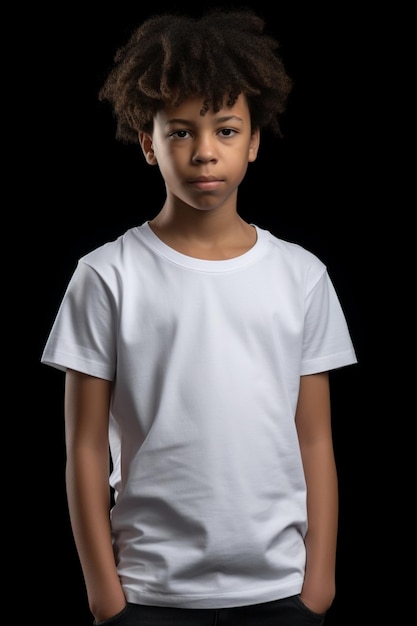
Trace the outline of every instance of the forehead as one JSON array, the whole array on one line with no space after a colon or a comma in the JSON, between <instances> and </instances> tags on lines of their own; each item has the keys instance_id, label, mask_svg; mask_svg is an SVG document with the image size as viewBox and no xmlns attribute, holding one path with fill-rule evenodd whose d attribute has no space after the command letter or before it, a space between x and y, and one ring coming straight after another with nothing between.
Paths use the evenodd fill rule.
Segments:
<instances>
[{"instance_id":1,"label":"forehead","mask_svg":"<svg viewBox=\"0 0 417 626\"><path fill-rule=\"evenodd\" d=\"M165 124L177 120L185 120L194 121L197 123L204 121L212 121L230 117L236 117L245 121L249 119L249 109L247 101L244 95L240 94L237 100L233 106L227 106L227 99L226 97L223 106L219 111L215 112L210 109L202 115L202 110L204 110L204 97L197 96L187 98L179 106L174 106L167 104L158 111L155 117L155 121L163 122Z\"/></svg>"}]
</instances>

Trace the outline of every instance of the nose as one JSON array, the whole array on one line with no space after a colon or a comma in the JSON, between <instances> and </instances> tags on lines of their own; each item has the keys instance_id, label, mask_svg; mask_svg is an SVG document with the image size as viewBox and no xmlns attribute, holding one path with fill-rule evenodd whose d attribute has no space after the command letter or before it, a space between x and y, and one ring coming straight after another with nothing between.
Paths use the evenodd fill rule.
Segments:
<instances>
[{"instance_id":1,"label":"nose","mask_svg":"<svg viewBox=\"0 0 417 626\"><path fill-rule=\"evenodd\" d=\"M194 149L192 159L193 163L206 163L214 161L217 161L217 157L215 147L215 139L211 136L204 135L205 136L196 137L194 144Z\"/></svg>"}]
</instances>

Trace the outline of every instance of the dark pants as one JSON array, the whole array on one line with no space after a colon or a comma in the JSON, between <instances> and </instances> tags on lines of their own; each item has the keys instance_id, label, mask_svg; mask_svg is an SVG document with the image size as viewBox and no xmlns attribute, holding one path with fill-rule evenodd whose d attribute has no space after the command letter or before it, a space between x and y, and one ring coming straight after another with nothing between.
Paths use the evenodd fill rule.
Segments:
<instances>
[{"instance_id":1,"label":"dark pants","mask_svg":"<svg viewBox=\"0 0 417 626\"><path fill-rule=\"evenodd\" d=\"M124 611L106 621L97 623L101 626L321 626L324 622L324 615L314 613L307 608L297 595L284 599L265 603L240 607L215 609L186 609L128 604Z\"/></svg>"}]
</instances>

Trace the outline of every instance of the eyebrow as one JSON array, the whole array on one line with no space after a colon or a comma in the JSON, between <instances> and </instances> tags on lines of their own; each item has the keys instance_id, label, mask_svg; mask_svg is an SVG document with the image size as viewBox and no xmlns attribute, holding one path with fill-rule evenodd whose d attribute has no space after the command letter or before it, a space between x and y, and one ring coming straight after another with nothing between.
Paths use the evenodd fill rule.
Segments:
<instances>
[{"instance_id":1,"label":"eyebrow","mask_svg":"<svg viewBox=\"0 0 417 626\"><path fill-rule=\"evenodd\" d=\"M234 120L243 123L243 119L238 116L234 115L229 115L231 116L224 116L217 118L215 118L215 122L218 123L225 123ZM193 123L192 121L180 118L173 118L166 121L166 125L176 123L187 125L192 125Z\"/></svg>"}]
</instances>

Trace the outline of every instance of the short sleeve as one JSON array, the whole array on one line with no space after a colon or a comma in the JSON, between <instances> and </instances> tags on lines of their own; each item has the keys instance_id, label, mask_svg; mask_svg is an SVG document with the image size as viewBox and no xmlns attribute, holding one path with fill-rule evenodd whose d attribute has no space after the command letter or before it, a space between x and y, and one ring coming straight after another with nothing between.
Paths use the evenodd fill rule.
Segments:
<instances>
[{"instance_id":1,"label":"short sleeve","mask_svg":"<svg viewBox=\"0 0 417 626\"><path fill-rule=\"evenodd\" d=\"M113 294L104 281L95 270L81 260L78 264L65 293L44 349L41 359L42 363L64 370L70 368L90 375L109 380L114 378L116 358L115 311L115 303Z\"/></svg>"},{"instance_id":2,"label":"short sleeve","mask_svg":"<svg viewBox=\"0 0 417 626\"><path fill-rule=\"evenodd\" d=\"M338 297L327 271L325 271L307 294L303 343L303 354L301 366L301 375L305 375L338 368L356 363L357 359L345 316Z\"/></svg>"}]
</instances>

